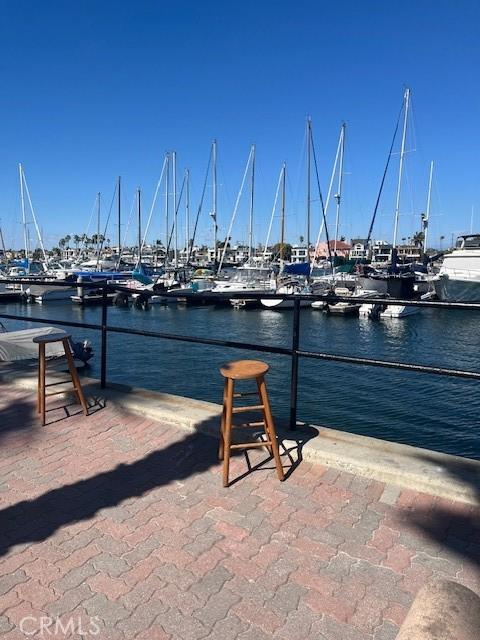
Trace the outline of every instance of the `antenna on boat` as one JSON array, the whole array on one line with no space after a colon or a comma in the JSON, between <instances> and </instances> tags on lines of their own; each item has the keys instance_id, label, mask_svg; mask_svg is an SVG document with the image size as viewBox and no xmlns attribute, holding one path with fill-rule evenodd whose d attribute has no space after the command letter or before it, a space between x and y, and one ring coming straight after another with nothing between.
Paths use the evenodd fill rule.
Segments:
<instances>
[{"instance_id":1,"label":"antenna on boat","mask_svg":"<svg viewBox=\"0 0 480 640\"><path fill-rule=\"evenodd\" d=\"M398 177L396 198L394 230L392 252L392 267L394 271L396 269L397 247L397 241L400 207L401 186L402 182L406 138L410 97L410 89L406 88L404 96L404 118L401 145Z\"/></svg>"}]
</instances>

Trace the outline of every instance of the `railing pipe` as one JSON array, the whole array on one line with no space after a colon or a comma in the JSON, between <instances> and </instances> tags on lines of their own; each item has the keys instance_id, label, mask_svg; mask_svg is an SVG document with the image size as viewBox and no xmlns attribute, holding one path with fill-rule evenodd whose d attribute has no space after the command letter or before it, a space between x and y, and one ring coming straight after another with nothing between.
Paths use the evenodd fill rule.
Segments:
<instances>
[{"instance_id":1,"label":"railing pipe","mask_svg":"<svg viewBox=\"0 0 480 640\"><path fill-rule=\"evenodd\" d=\"M295 430L297 421L297 408L298 386L298 366L300 326L300 300L295 298L294 303L293 315L292 338L291 360L290 399L290 416L289 425L291 430Z\"/></svg>"}]
</instances>

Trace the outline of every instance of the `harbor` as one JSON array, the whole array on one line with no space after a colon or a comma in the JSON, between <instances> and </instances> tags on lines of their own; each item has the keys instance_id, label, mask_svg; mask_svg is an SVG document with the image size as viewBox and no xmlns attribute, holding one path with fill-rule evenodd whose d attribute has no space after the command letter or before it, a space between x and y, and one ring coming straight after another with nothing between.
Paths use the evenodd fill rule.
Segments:
<instances>
[{"instance_id":1,"label":"harbor","mask_svg":"<svg viewBox=\"0 0 480 640\"><path fill-rule=\"evenodd\" d=\"M163 2L44 3L4 2L0 42L4 96L0 103L4 133L0 153L0 638L9 640L480 640L480 238L478 86L480 3L461 0L457 3L255 2Z\"/></svg>"}]
</instances>

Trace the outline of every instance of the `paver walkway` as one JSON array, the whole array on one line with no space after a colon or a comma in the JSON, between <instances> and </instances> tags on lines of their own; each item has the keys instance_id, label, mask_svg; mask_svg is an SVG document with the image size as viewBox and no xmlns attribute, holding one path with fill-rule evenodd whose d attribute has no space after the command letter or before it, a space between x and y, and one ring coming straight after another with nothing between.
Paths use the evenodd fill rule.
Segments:
<instances>
[{"instance_id":1,"label":"paver walkway","mask_svg":"<svg viewBox=\"0 0 480 640\"><path fill-rule=\"evenodd\" d=\"M393 640L418 588L432 576L452 577L479 592L480 534L477 511L464 504L450 502L302 462L284 483L278 483L271 464L247 475L227 490L221 487L215 439L106 408L87 418L77 414L67 419L63 410L49 413L50 425L40 427L30 392L3 384L0 388L0 629L3 638L121 638L237 639ZM245 457L240 456L233 462L232 477L246 469Z\"/></svg>"}]
</instances>

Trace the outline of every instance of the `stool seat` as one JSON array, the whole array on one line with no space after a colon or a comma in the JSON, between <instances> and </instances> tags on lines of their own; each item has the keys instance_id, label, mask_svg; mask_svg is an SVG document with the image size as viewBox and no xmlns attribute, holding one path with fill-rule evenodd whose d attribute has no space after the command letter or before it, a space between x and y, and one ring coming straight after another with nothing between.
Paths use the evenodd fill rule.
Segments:
<instances>
[{"instance_id":1,"label":"stool seat","mask_svg":"<svg viewBox=\"0 0 480 640\"><path fill-rule=\"evenodd\" d=\"M220 372L223 377L237 380L255 378L265 375L269 369L269 365L264 362L256 360L239 360L237 361L233 361L225 364L220 368Z\"/></svg>"},{"instance_id":2,"label":"stool seat","mask_svg":"<svg viewBox=\"0 0 480 640\"><path fill-rule=\"evenodd\" d=\"M37 336L33 338L33 342L37 344L41 344L41 343L45 344L64 340L65 339L70 339L71 335L66 332L62 331L63 332L59 332L45 335Z\"/></svg>"}]
</instances>

